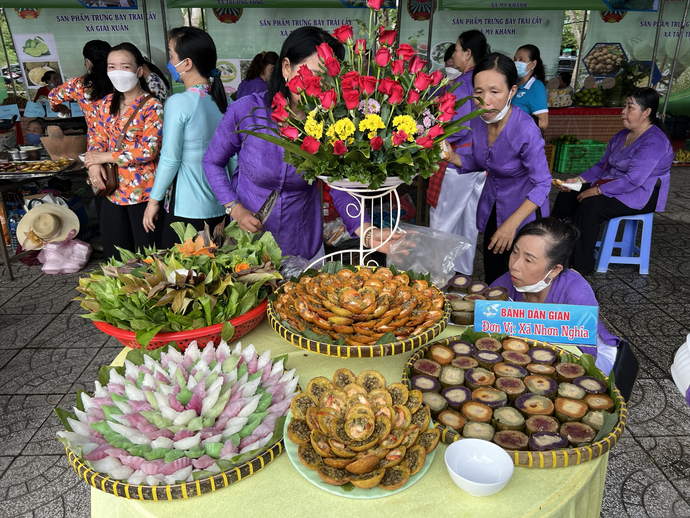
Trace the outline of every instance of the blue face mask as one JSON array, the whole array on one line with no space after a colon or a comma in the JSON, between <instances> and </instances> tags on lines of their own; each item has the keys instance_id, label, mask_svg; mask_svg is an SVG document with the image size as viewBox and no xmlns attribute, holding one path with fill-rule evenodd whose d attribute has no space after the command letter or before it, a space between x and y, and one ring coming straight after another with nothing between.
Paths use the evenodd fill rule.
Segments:
<instances>
[{"instance_id":1,"label":"blue face mask","mask_svg":"<svg viewBox=\"0 0 690 518\"><path fill-rule=\"evenodd\" d=\"M183 63L185 61L183 60L176 65L172 65L170 61L168 62L167 67L168 70L171 74L172 78L175 82L182 83L181 78L181 73L177 73L176 67Z\"/></svg>"},{"instance_id":2,"label":"blue face mask","mask_svg":"<svg viewBox=\"0 0 690 518\"><path fill-rule=\"evenodd\" d=\"M25 134L26 140L29 145L39 145L41 144L41 140L42 135L36 134Z\"/></svg>"},{"instance_id":3,"label":"blue face mask","mask_svg":"<svg viewBox=\"0 0 690 518\"><path fill-rule=\"evenodd\" d=\"M518 74L518 78L522 78L526 76L528 72L527 69L528 63L521 62L515 61L514 63L516 67Z\"/></svg>"}]
</instances>

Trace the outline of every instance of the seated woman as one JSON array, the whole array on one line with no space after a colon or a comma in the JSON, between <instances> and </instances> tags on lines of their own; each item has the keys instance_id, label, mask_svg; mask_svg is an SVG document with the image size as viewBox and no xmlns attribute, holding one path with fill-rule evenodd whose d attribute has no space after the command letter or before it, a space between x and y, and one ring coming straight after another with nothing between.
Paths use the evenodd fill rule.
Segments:
<instances>
[{"instance_id":1,"label":"seated woman","mask_svg":"<svg viewBox=\"0 0 690 518\"><path fill-rule=\"evenodd\" d=\"M595 265L594 251L601 224L615 217L664 211L670 183L670 170L674 156L673 148L662 127L662 123L657 114L659 94L651 88L637 88L631 92L626 101L622 116L624 129L612 138L601 160L578 177L568 179L562 184L552 212L553 216L561 219L573 217L573 223L580 232L580 238L575 246L571 260L574 268L584 275L593 272ZM572 192L567 185L580 179L583 183L581 192Z\"/></svg>"},{"instance_id":2,"label":"seated woman","mask_svg":"<svg viewBox=\"0 0 690 518\"><path fill-rule=\"evenodd\" d=\"M41 139L45 134L47 126L43 118L37 118L28 123L26 131L24 136L27 144L34 146L42 146Z\"/></svg>"},{"instance_id":3,"label":"seated woman","mask_svg":"<svg viewBox=\"0 0 690 518\"><path fill-rule=\"evenodd\" d=\"M569 224L552 217L529 222L517 234L509 259L509 271L494 282L491 287L505 287L511 299L516 302L547 303L598 306L598 302L590 285L578 272L569 268L569 258L579 235L578 229ZM595 357L597 367L606 374L612 370L621 340L609 332L599 319L596 347L580 346L581 350Z\"/></svg>"}]
</instances>

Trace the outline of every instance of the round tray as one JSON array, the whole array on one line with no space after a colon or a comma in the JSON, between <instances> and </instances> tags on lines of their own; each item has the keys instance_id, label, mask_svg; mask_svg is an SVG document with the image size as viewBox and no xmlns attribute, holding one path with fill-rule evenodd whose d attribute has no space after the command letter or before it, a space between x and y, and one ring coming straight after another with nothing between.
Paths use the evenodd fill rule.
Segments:
<instances>
[{"instance_id":1,"label":"round tray","mask_svg":"<svg viewBox=\"0 0 690 518\"><path fill-rule=\"evenodd\" d=\"M440 334L445 328L449 320L451 312L451 307L446 299L444 306L444 315L436 324L419 335L399 341L390 343L360 346L340 345L327 343L311 340L290 331L281 324L271 302L268 306L268 317L271 327L284 339L296 347L319 354L344 358L356 358L390 356L405 353L423 345Z\"/></svg>"},{"instance_id":2,"label":"round tray","mask_svg":"<svg viewBox=\"0 0 690 518\"><path fill-rule=\"evenodd\" d=\"M599 441L588 446L543 452L533 451L519 451L505 450L513 459L515 465L531 468L556 468L576 465L593 460L603 455L611 449L621 437L624 431L627 418L627 407L624 399L619 391L615 389L615 396L620 404L619 411L619 421L613 431ZM409 386L408 370L417 359L423 358L429 347L434 344L428 346L420 349L411 356L406 364L401 381ZM464 439L460 434L437 423L436 426L442 430L441 439L446 445ZM557 346L545 342L519 337L515 337L526 342L532 347L538 346L547 347L559 353L564 350ZM435 341L435 344L447 345L452 341L460 339L460 335Z\"/></svg>"},{"instance_id":3,"label":"round tray","mask_svg":"<svg viewBox=\"0 0 690 518\"><path fill-rule=\"evenodd\" d=\"M197 341L201 346L211 341L220 342L223 323L215 325L186 331L156 334L145 349L152 350L174 341L183 351L192 341ZM269 301L265 300L256 307L243 315L229 321L234 327L235 332L232 339L237 340L255 328L264 317ZM103 332L118 339L126 347L140 349L141 345L136 340L136 332L121 329L105 322L93 321L97 328Z\"/></svg>"},{"instance_id":4,"label":"round tray","mask_svg":"<svg viewBox=\"0 0 690 518\"><path fill-rule=\"evenodd\" d=\"M169 500L186 499L222 489L233 483L241 481L259 471L269 464L284 451L284 439L281 439L265 452L248 462L230 470L218 473L213 476L182 484L150 486L146 485L134 485L119 481L93 470L79 457L70 449L66 448L69 462L79 477L92 486L104 492L119 497L136 500Z\"/></svg>"}]
</instances>

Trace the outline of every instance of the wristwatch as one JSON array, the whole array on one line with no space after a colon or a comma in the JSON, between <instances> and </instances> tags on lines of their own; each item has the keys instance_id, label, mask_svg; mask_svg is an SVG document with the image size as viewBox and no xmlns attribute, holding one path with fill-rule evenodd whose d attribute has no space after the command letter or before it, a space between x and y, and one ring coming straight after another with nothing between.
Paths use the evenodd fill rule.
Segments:
<instances>
[{"instance_id":1,"label":"wristwatch","mask_svg":"<svg viewBox=\"0 0 690 518\"><path fill-rule=\"evenodd\" d=\"M226 206L225 213L229 216L231 216L231 212L234 207L239 203L239 200L234 200L227 208Z\"/></svg>"}]
</instances>

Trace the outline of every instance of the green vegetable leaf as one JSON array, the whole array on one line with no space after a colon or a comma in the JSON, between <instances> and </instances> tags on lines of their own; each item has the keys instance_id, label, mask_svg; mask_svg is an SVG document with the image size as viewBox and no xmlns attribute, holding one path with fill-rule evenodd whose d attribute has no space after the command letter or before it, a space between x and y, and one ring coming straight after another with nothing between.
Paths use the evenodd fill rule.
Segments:
<instances>
[{"instance_id":1,"label":"green vegetable leaf","mask_svg":"<svg viewBox=\"0 0 690 518\"><path fill-rule=\"evenodd\" d=\"M226 321L222 326L221 335L221 339L226 342L230 342L235 334L235 330L233 325L230 321Z\"/></svg>"},{"instance_id":2,"label":"green vegetable leaf","mask_svg":"<svg viewBox=\"0 0 690 518\"><path fill-rule=\"evenodd\" d=\"M147 347L155 335L158 334L165 325L159 325L149 329L145 330L140 330L136 332L136 339L138 343L142 345L142 347Z\"/></svg>"},{"instance_id":3,"label":"green vegetable leaf","mask_svg":"<svg viewBox=\"0 0 690 518\"><path fill-rule=\"evenodd\" d=\"M136 366L144 365L144 355L141 349L132 349L126 354L126 359L132 363Z\"/></svg>"},{"instance_id":4,"label":"green vegetable leaf","mask_svg":"<svg viewBox=\"0 0 690 518\"><path fill-rule=\"evenodd\" d=\"M389 333L385 333L382 337L377 340L376 345L383 344L391 343L397 341L397 339L393 333L391 332L387 332Z\"/></svg>"},{"instance_id":5,"label":"green vegetable leaf","mask_svg":"<svg viewBox=\"0 0 690 518\"><path fill-rule=\"evenodd\" d=\"M55 413L60 420L67 431L74 432L66 418L70 418L74 420L78 420L75 414L67 410L58 407L54 409Z\"/></svg>"},{"instance_id":6,"label":"green vegetable leaf","mask_svg":"<svg viewBox=\"0 0 690 518\"><path fill-rule=\"evenodd\" d=\"M596 366L594 357L591 354L583 353L580 357L580 363L585 369L587 375L594 377L598 379L603 382L605 382L605 376L601 372Z\"/></svg>"},{"instance_id":7,"label":"green vegetable leaf","mask_svg":"<svg viewBox=\"0 0 690 518\"><path fill-rule=\"evenodd\" d=\"M607 435L612 432L619 420L619 415L617 411L607 415L605 419L602 427L599 431L592 443L597 442Z\"/></svg>"}]
</instances>

